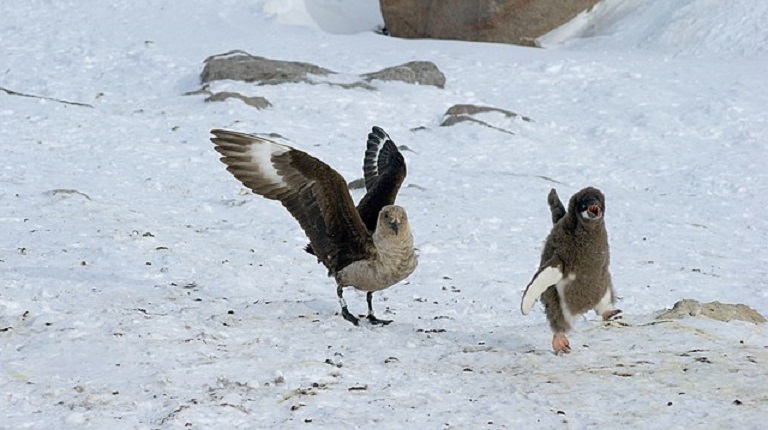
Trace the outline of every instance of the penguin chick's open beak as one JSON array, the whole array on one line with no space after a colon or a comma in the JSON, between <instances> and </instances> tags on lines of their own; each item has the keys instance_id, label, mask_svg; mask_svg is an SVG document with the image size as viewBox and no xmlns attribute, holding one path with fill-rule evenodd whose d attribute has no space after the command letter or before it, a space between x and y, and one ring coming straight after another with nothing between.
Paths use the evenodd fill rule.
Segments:
<instances>
[{"instance_id":1,"label":"penguin chick's open beak","mask_svg":"<svg viewBox=\"0 0 768 430\"><path fill-rule=\"evenodd\" d=\"M582 216L587 219L597 219L601 217L602 213L600 206L597 204L590 204L585 211L582 212Z\"/></svg>"},{"instance_id":2,"label":"penguin chick's open beak","mask_svg":"<svg viewBox=\"0 0 768 430\"><path fill-rule=\"evenodd\" d=\"M399 232L399 222L393 220L388 223L390 227L395 233L397 235Z\"/></svg>"},{"instance_id":3,"label":"penguin chick's open beak","mask_svg":"<svg viewBox=\"0 0 768 430\"><path fill-rule=\"evenodd\" d=\"M595 198L585 198L579 202L578 206L579 214L583 220L597 220L601 218L602 214L602 208L599 200Z\"/></svg>"}]
</instances>

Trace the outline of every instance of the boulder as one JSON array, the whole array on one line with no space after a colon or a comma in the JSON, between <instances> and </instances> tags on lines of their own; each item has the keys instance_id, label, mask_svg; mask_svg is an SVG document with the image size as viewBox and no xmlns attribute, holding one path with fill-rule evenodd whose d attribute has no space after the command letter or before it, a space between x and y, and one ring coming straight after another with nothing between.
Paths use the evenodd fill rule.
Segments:
<instances>
[{"instance_id":1,"label":"boulder","mask_svg":"<svg viewBox=\"0 0 768 430\"><path fill-rule=\"evenodd\" d=\"M477 0L473 1L461 0L380 0L381 11L389 34L396 37L411 38L427 38L507 43L527 46L536 46L535 39L569 21L578 14L594 6L600 0Z\"/></svg>"},{"instance_id":2,"label":"boulder","mask_svg":"<svg viewBox=\"0 0 768 430\"><path fill-rule=\"evenodd\" d=\"M428 85L444 88L446 80L445 76L434 63L427 61L414 61L391 67L382 70L361 75L342 75L328 69L310 63L291 61L275 60L253 55L243 51L236 50L206 58L200 77L201 83L205 85L218 80L230 80L256 83L258 85L275 85L289 83L323 84L348 89L362 88L368 90L376 90L370 83L374 80L391 81L401 81L409 84Z\"/></svg>"},{"instance_id":3,"label":"boulder","mask_svg":"<svg viewBox=\"0 0 768 430\"><path fill-rule=\"evenodd\" d=\"M326 76L335 72L313 64L301 62L274 60L249 54L243 51L231 51L226 53L212 56L207 58L200 78L203 84L213 81L227 79L248 82L255 82L261 85L273 85L289 83L307 82L311 80L309 75Z\"/></svg>"},{"instance_id":4,"label":"boulder","mask_svg":"<svg viewBox=\"0 0 768 430\"><path fill-rule=\"evenodd\" d=\"M373 80L394 81L400 81L411 84L428 85L444 88L446 80L445 76L434 63L427 61L413 61L399 65L386 68L377 72L368 73L361 76L368 82Z\"/></svg>"}]
</instances>

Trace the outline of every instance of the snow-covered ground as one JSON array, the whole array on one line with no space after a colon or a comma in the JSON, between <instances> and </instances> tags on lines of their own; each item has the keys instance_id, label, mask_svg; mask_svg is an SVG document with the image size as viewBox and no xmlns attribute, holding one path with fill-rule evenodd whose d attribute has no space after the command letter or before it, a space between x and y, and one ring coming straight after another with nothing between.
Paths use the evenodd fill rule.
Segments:
<instances>
[{"instance_id":1,"label":"snow-covered ground","mask_svg":"<svg viewBox=\"0 0 768 430\"><path fill-rule=\"evenodd\" d=\"M611 0L542 40L547 49L449 41L394 39L372 33L381 18L370 0L352 10L351 1L205 0L115 0L107 2L8 0L0 3L0 88L93 107L0 93L0 429L349 428L762 428L768 418L768 334L764 325L695 319L655 322L656 313L683 298L747 304L768 316L768 172L768 2L757 0ZM373 125L382 126L406 151L409 175L397 201L408 210L420 256L420 268L405 282L375 296L379 316L396 320L389 327L353 326L339 317L333 282L302 248L306 240L297 224L279 204L247 193L221 164L208 139L211 127L282 134L294 145L328 162L350 180L360 177L366 135ZM549 352L551 334L540 306L525 318L519 311L521 292L537 268L541 246L551 224L545 195L553 185L564 199L589 184L606 192L613 278L628 325L605 324L589 314L571 332L572 354L558 357ZM215 90L235 89L268 98L274 106L260 112L237 100L213 104L183 93L198 89L203 59L235 48L268 58L311 62L351 76L415 60L434 61L447 76L446 89L375 81L376 91L304 84L261 86L216 82ZM474 124L438 127L446 108L459 102L495 106L532 118L534 123L486 113L486 121L515 135ZM353 312L365 312L365 295L350 290L345 294Z\"/></svg>"}]
</instances>

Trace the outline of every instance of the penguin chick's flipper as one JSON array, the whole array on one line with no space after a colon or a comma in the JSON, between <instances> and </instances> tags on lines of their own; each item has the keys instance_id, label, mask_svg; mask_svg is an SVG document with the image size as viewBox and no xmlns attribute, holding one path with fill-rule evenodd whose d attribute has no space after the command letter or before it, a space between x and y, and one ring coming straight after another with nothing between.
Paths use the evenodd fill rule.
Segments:
<instances>
[{"instance_id":1,"label":"penguin chick's flipper","mask_svg":"<svg viewBox=\"0 0 768 430\"><path fill-rule=\"evenodd\" d=\"M553 224L557 223L566 213L566 210L559 197L554 187L548 194L548 202L551 212L552 220Z\"/></svg>"},{"instance_id":2,"label":"penguin chick's flipper","mask_svg":"<svg viewBox=\"0 0 768 430\"><path fill-rule=\"evenodd\" d=\"M527 315L535 302L547 288L558 283L559 281L563 279L563 273L559 266L553 265L545 265L534 277L527 287L523 295L521 306L522 315Z\"/></svg>"}]
</instances>

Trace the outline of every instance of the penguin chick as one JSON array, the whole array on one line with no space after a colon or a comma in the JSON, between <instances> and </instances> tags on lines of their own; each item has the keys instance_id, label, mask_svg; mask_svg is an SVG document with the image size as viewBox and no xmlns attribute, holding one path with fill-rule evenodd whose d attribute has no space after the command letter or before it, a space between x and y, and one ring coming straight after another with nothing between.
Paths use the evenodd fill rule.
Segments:
<instances>
[{"instance_id":1,"label":"penguin chick","mask_svg":"<svg viewBox=\"0 0 768 430\"><path fill-rule=\"evenodd\" d=\"M576 318L592 309L605 320L610 320L622 312L614 307L615 295L609 271L610 258L607 232L604 224L605 200L602 191L588 186L572 196L566 212L555 190L549 192L548 201L554 225L546 240L542 254L539 268L523 294L521 310L525 316L540 295L553 336L552 345L555 354L571 352L566 334L571 328Z\"/></svg>"}]
</instances>

